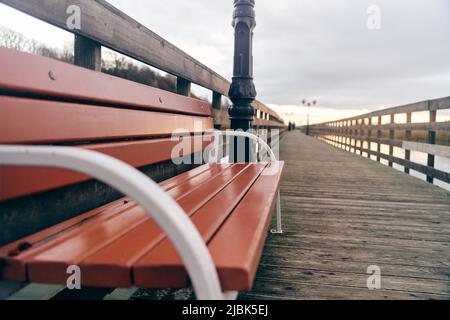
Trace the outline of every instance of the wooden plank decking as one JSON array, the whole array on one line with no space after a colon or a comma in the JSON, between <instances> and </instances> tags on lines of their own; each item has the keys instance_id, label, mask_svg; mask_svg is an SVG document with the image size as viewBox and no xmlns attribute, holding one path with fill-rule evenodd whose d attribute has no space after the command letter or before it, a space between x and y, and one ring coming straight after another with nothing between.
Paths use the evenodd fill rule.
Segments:
<instances>
[{"instance_id":1,"label":"wooden plank decking","mask_svg":"<svg viewBox=\"0 0 450 320\"><path fill-rule=\"evenodd\" d=\"M281 144L281 159L286 161L286 169L282 185L282 207L284 235L269 234L255 284L252 292L240 295L240 299L450 299L450 193L413 177L363 157L338 149L320 141L293 131L285 136ZM133 299L185 299L194 298L192 290L139 290ZM369 291L367 287L367 268L370 264L381 267L381 289Z\"/></svg>"},{"instance_id":2,"label":"wooden plank decking","mask_svg":"<svg viewBox=\"0 0 450 320\"><path fill-rule=\"evenodd\" d=\"M450 193L381 164L333 147L325 143L297 132L287 134L282 142L281 159L286 160L286 170L282 187L282 203L285 235L269 235L253 291L240 297L246 299L450 299ZM368 277L366 273L368 265L378 265L381 269L381 290L368 291L366 283Z\"/></svg>"}]
</instances>

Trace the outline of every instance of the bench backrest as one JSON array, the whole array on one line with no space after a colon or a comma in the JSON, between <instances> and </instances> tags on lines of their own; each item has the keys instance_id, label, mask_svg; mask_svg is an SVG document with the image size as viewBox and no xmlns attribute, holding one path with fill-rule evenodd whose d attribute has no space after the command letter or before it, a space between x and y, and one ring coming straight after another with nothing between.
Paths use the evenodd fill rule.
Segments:
<instances>
[{"instance_id":1,"label":"bench backrest","mask_svg":"<svg viewBox=\"0 0 450 320\"><path fill-rule=\"evenodd\" d=\"M2 73L0 77L0 144L66 145L95 150L115 157L133 166L138 168L170 160L173 148L179 142L171 140L172 132L181 130L187 134L201 133L214 127L209 104L203 101L190 98L53 60L19 52L10 49L0 48L0 57ZM8 200L88 180L90 178L64 170L36 168L0 167L0 201ZM206 145L197 146L193 143L190 153L201 152Z\"/></svg>"}]
</instances>

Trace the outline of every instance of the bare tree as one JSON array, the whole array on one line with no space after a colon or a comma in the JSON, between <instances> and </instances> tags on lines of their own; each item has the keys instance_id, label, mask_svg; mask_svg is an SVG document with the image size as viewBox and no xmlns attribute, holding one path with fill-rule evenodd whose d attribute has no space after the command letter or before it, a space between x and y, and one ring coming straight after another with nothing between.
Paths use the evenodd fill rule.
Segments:
<instances>
[{"instance_id":1,"label":"bare tree","mask_svg":"<svg viewBox=\"0 0 450 320\"><path fill-rule=\"evenodd\" d=\"M2 46L22 51L30 51L31 48L33 50L32 45L28 39L21 34L13 31L5 27L1 26L0 27L0 46Z\"/></svg>"},{"instance_id":2,"label":"bare tree","mask_svg":"<svg viewBox=\"0 0 450 320\"><path fill-rule=\"evenodd\" d=\"M167 91L176 92L176 80L174 76L161 74L144 65L141 66L134 63L129 59L121 55L112 52L108 58L102 60L102 72L119 77L162 89ZM74 59L73 48L66 45L64 49L60 50L53 48L47 46L34 40L32 40L19 33L0 25L0 46L15 49L19 51L26 52L74 64ZM202 98L191 95L196 98L201 99Z\"/></svg>"}]
</instances>

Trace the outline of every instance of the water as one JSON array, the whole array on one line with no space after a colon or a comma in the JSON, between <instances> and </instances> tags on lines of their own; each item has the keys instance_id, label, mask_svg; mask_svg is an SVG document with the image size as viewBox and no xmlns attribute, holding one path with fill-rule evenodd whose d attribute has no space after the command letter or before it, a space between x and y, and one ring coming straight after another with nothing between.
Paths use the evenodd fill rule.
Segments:
<instances>
[{"instance_id":1,"label":"water","mask_svg":"<svg viewBox=\"0 0 450 320\"><path fill-rule=\"evenodd\" d=\"M450 172L450 158L446 158L437 156L435 158L435 168L442 171L446 172ZM413 162L424 165L426 166L428 161L428 154L421 152L411 151L410 160ZM405 150L401 148L394 147L393 153L395 157L403 159L405 158ZM434 178L434 185L438 186L450 192L450 184L444 182ZM421 180L426 181L426 175L411 169L409 174ZM325 139L331 139L338 137L330 136L325 136L322 140L336 147L340 146L335 142L333 142ZM387 145L381 144L381 153L385 154L389 154L389 146ZM399 171L404 172L404 167L401 165L393 163L393 168ZM377 143L371 143L371 151L377 151ZM341 148L354 153L356 149L347 147L343 147ZM387 166L389 165L388 161L382 158L379 162ZM368 149L368 142L363 140L362 144L364 149ZM354 145L355 141L354 139L347 139L347 143ZM376 156L372 155L370 157L371 160L376 161ZM361 145L361 141L356 141L356 145L359 146ZM363 156L367 158L367 153L363 152ZM358 152L359 155L359 149Z\"/></svg>"}]
</instances>

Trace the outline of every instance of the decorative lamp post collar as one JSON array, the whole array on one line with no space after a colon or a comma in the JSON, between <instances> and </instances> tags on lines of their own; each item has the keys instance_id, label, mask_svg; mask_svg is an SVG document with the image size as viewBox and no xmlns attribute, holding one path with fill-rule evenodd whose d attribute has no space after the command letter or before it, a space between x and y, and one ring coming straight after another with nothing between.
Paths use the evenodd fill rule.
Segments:
<instances>
[{"instance_id":1,"label":"decorative lamp post collar","mask_svg":"<svg viewBox=\"0 0 450 320\"><path fill-rule=\"evenodd\" d=\"M245 18L250 18L250 22L252 29L256 26L256 22L255 17L256 17L254 9L255 5L255 0L234 0L234 5L235 9L233 15L233 21L232 26L235 27L238 19Z\"/></svg>"}]
</instances>

